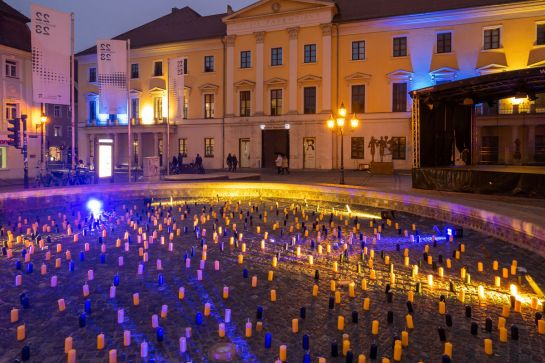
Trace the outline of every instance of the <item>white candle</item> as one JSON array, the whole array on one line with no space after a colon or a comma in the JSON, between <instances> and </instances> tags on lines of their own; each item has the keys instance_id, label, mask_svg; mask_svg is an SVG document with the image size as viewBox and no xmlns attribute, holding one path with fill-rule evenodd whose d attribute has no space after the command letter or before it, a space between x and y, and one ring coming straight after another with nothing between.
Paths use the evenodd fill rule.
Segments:
<instances>
[{"instance_id":1,"label":"white candle","mask_svg":"<svg viewBox=\"0 0 545 363\"><path fill-rule=\"evenodd\" d=\"M123 256L119 256L118 259L118 266L120 266L120 267L124 265L124 260Z\"/></svg>"},{"instance_id":2,"label":"white candle","mask_svg":"<svg viewBox=\"0 0 545 363\"><path fill-rule=\"evenodd\" d=\"M231 309L225 309L225 319L224 317L225 323L230 323L231 319Z\"/></svg>"},{"instance_id":3,"label":"white candle","mask_svg":"<svg viewBox=\"0 0 545 363\"><path fill-rule=\"evenodd\" d=\"M124 309L120 308L122 309L118 309L117 316L117 320L118 324L122 324L124 320Z\"/></svg>"},{"instance_id":4,"label":"white candle","mask_svg":"<svg viewBox=\"0 0 545 363\"><path fill-rule=\"evenodd\" d=\"M216 260L214 263L214 267L215 271L219 271L220 267L220 262Z\"/></svg>"},{"instance_id":5,"label":"white candle","mask_svg":"<svg viewBox=\"0 0 545 363\"><path fill-rule=\"evenodd\" d=\"M91 270L88 270L88 281L92 281L94 278L94 272L91 268Z\"/></svg>"},{"instance_id":6,"label":"white candle","mask_svg":"<svg viewBox=\"0 0 545 363\"><path fill-rule=\"evenodd\" d=\"M181 353L185 353L187 349L187 345L186 338L184 337L180 337L179 342L179 348Z\"/></svg>"},{"instance_id":7,"label":"white candle","mask_svg":"<svg viewBox=\"0 0 545 363\"><path fill-rule=\"evenodd\" d=\"M116 297L116 286L114 285L113 284L110 288L109 293L109 297L113 299L114 298Z\"/></svg>"},{"instance_id":8,"label":"white candle","mask_svg":"<svg viewBox=\"0 0 545 363\"><path fill-rule=\"evenodd\" d=\"M131 332L128 330L124 330L124 346L129 346L131 343Z\"/></svg>"},{"instance_id":9,"label":"white candle","mask_svg":"<svg viewBox=\"0 0 545 363\"><path fill-rule=\"evenodd\" d=\"M148 343L144 341L144 342L141 343L140 356L143 358L148 356Z\"/></svg>"},{"instance_id":10,"label":"white candle","mask_svg":"<svg viewBox=\"0 0 545 363\"><path fill-rule=\"evenodd\" d=\"M58 280L56 275L55 275L51 277L50 286L52 287L56 287L57 285L57 280Z\"/></svg>"},{"instance_id":11,"label":"white candle","mask_svg":"<svg viewBox=\"0 0 545 363\"><path fill-rule=\"evenodd\" d=\"M153 328L157 328L159 325L158 319L158 315L157 314L153 314L152 317L152 326Z\"/></svg>"}]
</instances>

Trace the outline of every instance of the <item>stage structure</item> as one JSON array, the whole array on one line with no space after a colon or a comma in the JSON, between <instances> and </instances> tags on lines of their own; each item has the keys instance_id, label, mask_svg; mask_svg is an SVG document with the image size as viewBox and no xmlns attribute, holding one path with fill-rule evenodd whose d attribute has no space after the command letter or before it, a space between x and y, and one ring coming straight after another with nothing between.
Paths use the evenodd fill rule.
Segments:
<instances>
[{"instance_id":1,"label":"stage structure","mask_svg":"<svg viewBox=\"0 0 545 363\"><path fill-rule=\"evenodd\" d=\"M512 194L545 197L545 66L484 75L413 91L412 134L414 148L413 169L413 184L414 188L484 193Z\"/></svg>"}]
</instances>

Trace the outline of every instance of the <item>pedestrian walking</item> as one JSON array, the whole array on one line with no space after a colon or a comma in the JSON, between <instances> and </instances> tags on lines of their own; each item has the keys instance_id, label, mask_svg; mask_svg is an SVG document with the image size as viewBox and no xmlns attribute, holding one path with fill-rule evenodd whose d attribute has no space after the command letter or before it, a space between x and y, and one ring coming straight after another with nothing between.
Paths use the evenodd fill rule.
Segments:
<instances>
[{"instance_id":1,"label":"pedestrian walking","mask_svg":"<svg viewBox=\"0 0 545 363\"><path fill-rule=\"evenodd\" d=\"M238 163L238 160L235 154L234 156L233 154L232 159L232 171L235 172L236 172Z\"/></svg>"},{"instance_id":2,"label":"pedestrian walking","mask_svg":"<svg viewBox=\"0 0 545 363\"><path fill-rule=\"evenodd\" d=\"M277 173L278 175L283 174L282 164L282 160L283 160L282 156L279 152L275 161L275 162L277 169Z\"/></svg>"},{"instance_id":3,"label":"pedestrian walking","mask_svg":"<svg viewBox=\"0 0 545 363\"><path fill-rule=\"evenodd\" d=\"M228 171L232 171L233 163L233 158L230 153L229 153L226 160L228 168Z\"/></svg>"},{"instance_id":4,"label":"pedestrian walking","mask_svg":"<svg viewBox=\"0 0 545 363\"><path fill-rule=\"evenodd\" d=\"M290 174L289 169L289 161L287 155L282 155L282 164L283 174Z\"/></svg>"}]
</instances>

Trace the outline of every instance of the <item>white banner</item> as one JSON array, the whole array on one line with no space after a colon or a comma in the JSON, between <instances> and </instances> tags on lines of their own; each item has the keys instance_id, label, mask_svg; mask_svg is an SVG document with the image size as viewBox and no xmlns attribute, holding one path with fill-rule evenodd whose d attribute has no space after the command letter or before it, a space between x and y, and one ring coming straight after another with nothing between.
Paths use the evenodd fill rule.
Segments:
<instances>
[{"instance_id":1,"label":"white banner","mask_svg":"<svg viewBox=\"0 0 545 363\"><path fill-rule=\"evenodd\" d=\"M70 72L71 42L71 15L53 10L36 4L31 4L31 31L32 53L32 68L33 98L34 102L55 104L70 105L70 84L71 79Z\"/></svg>"},{"instance_id":2,"label":"white banner","mask_svg":"<svg viewBox=\"0 0 545 363\"><path fill-rule=\"evenodd\" d=\"M181 57L180 58L170 59L168 72L169 78L169 87L174 96L176 101L174 109L176 110L174 114L179 117L183 117L184 93L184 77L185 59Z\"/></svg>"},{"instance_id":3,"label":"white banner","mask_svg":"<svg viewBox=\"0 0 545 363\"><path fill-rule=\"evenodd\" d=\"M127 48L127 42L123 40L99 40L97 43L97 76L99 91L99 114L127 114L128 91Z\"/></svg>"}]
</instances>

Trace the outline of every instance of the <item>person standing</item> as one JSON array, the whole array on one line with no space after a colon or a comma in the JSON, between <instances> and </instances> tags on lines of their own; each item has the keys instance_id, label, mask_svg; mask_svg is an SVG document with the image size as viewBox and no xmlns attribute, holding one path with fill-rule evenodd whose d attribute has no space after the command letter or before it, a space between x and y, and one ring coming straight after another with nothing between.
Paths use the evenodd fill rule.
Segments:
<instances>
[{"instance_id":1,"label":"person standing","mask_svg":"<svg viewBox=\"0 0 545 363\"><path fill-rule=\"evenodd\" d=\"M232 171L233 162L233 158L230 153L229 153L226 160L228 168L228 171Z\"/></svg>"},{"instance_id":2,"label":"person standing","mask_svg":"<svg viewBox=\"0 0 545 363\"><path fill-rule=\"evenodd\" d=\"M279 152L275 161L275 162L277 169L277 173L279 176L282 172L283 175L282 163L282 159L283 160L282 156Z\"/></svg>"},{"instance_id":3,"label":"person standing","mask_svg":"<svg viewBox=\"0 0 545 363\"><path fill-rule=\"evenodd\" d=\"M290 174L289 169L289 161L287 155L283 155L282 158L282 164L283 174Z\"/></svg>"},{"instance_id":4,"label":"person standing","mask_svg":"<svg viewBox=\"0 0 545 363\"><path fill-rule=\"evenodd\" d=\"M204 173L203 161L201 156L198 154L197 153L195 160L195 166L197 170L198 173Z\"/></svg>"},{"instance_id":5,"label":"person standing","mask_svg":"<svg viewBox=\"0 0 545 363\"><path fill-rule=\"evenodd\" d=\"M235 154L234 156L233 154L232 159L232 171L235 172L236 172L237 167L238 163L238 160Z\"/></svg>"}]
</instances>

